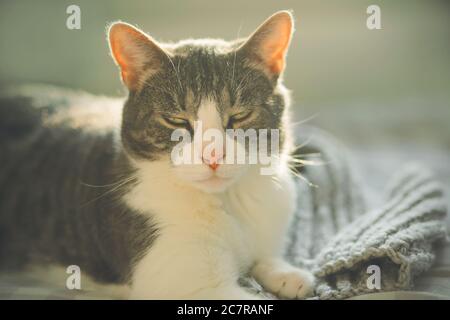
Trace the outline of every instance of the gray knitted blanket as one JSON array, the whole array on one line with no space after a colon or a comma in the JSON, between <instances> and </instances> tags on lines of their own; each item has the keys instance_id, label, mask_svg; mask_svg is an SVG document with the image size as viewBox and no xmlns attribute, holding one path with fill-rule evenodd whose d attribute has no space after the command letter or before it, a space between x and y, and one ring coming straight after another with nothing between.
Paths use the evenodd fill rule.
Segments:
<instances>
[{"instance_id":1,"label":"gray knitted blanket","mask_svg":"<svg viewBox=\"0 0 450 320\"><path fill-rule=\"evenodd\" d=\"M306 147L299 149L298 154L320 153L324 164L319 166L307 166L298 170L309 183L299 178L298 185L300 195L298 202L299 208L291 227L286 253L288 260L295 265L307 267L313 270L318 279L315 291L315 299L341 299L372 292L412 289L415 277L430 268L434 260L433 243L446 240L446 227L444 221L447 210L442 186L436 182L429 170L417 164L402 165L384 190L380 190L384 195L384 201L379 207L366 209L365 198L369 196L364 190L364 181L357 175L357 171L341 145L334 139L319 129L305 127L298 131L297 136L310 139ZM242 284L267 296L252 279L242 279ZM379 277L379 285L371 285L375 271ZM365 179L370 180L370 173L365 173Z\"/></svg>"}]
</instances>

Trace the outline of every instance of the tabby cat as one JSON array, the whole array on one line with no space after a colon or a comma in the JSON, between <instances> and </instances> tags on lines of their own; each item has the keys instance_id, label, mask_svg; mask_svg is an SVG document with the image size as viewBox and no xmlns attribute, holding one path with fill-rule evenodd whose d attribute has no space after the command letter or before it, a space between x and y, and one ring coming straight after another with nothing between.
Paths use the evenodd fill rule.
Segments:
<instances>
[{"instance_id":1,"label":"tabby cat","mask_svg":"<svg viewBox=\"0 0 450 320\"><path fill-rule=\"evenodd\" d=\"M131 299L253 299L258 297L239 286L238 278L249 273L267 290L283 298L301 298L312 294L314 279L312 274L288 264L282 257L284 236L298 199L287 161L292 150L288 114L289 96L281 80L293 28L291 12L281 11L268 18L250 37L230 42L210 39L188 40L167 44L158 42L132 25L119 21L109 27L109 42L113 58L120 69L122 80L129 93L124 105L116 108L108 98L70 99L47 105L28 97L3 97L0 102L0 265L3 270L15 270L32 265L78 265L83 273L99 282L129 286ZM236 164L224 162L231 150L215 150L210 158L193 149L199 164L173 165L172 151L177 142L170 137L175 129L182 129L197 137L197 121L205 128L225 129L280 129L280 160L273 175L262 175L259 164Z\"/></svg>"}]
</instances>

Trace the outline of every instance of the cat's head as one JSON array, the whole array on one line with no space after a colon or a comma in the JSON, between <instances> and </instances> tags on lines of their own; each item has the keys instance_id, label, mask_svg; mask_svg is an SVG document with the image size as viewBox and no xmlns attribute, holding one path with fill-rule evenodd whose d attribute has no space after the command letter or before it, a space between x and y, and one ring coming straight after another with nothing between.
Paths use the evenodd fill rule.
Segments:
<instances>
[{"instance_id":1,"label":"cat's head","mask_svg":"<svg viewBox=\"0 0 450 320\"><path fill-rule=\"evenodd\" d=\"M285 66L285 60L293 29L293 19L291 13L282 11L271 16L248 38L228 42L221 40L186 40L173 44L160 43L133 26L120 22L112 24L109 30L109 42L113 57L120 69L122 80L129 90L129 96L124 108L121 133L123 145L131 158L138 162L167 161L179 179L208 192L221 192L242 176L252 164L227 161L238 154L237 150L240 146L249 153L248 145L244 146L235 138L225 133L227 129L279 129L282 141L284 136L283 119L288 103L287 90L282 86L281 76ZM183 143L182 150L190 152L191 163L177 164L177 154L172 151L181 145L178 140L173 141L173 133L177 128L190 135L191 141ZM223 135L223 144L214 144L213 149L203 134L211 128ZM227 140L234 142L232 153Z\"/></svg>"}]
</instances>

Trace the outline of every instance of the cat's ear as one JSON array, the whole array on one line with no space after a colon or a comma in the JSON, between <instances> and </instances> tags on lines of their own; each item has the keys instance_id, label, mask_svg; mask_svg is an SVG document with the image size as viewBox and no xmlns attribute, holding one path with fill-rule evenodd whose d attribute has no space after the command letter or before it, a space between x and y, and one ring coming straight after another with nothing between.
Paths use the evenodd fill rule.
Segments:
<instances>
[{"instance_id":1,"label":"cat's ear","mask_svg":"<svg viewBox=\"0 0 450 320\"><path fill-rule=\"evenodd\" d=\"M249 38L238 50L244 54L253 63L261 67L272 76L277 76L284 71L286 55L293 31L293 19L292 14L288 11L280 11L270 17L261 25L257 29Z\"/></svg>"},{"instance_id":2,"label":"cat's ear","mask_svg":"<svg viewBox=\"0 0 450 320\"><path fill-rule=\"evenodd\" d=\"M160 69L168 55L157 43L157 42L140 30L126 23L120 22L116 22L109 27L108 37L111 52L116 64L120 67L122 80L127 87L131 90L137 90L146 78Z\"/></svg>"}]
</instances>

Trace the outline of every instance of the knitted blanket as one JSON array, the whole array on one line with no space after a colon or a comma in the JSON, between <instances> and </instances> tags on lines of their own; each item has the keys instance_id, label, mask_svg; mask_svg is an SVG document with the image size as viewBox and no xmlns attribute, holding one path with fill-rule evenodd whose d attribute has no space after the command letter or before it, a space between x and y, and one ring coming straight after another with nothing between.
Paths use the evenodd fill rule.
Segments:
<instances>
[{"instance_id":1,"label":"knitted blanket","mask_svg":"<svg viewBox=\"0 0 450 320\"><path fill-rule=\"evenodd\" d=\"M307 146L298 150L298 154L320 153L324 164L317 166L302 166L298 172L304 177L298 181L299 194L298 209L290 230L286 252L287 259L293 264L313 270L317 278L314 299L341 299L372 292L409 289L413 287L415 277L430 268L434 259L433 244L446 239L446 227L444 221L447 210L442 187L433 177L430 171L418 164L408 164L399 169L383 192L385 201L376 208L366 209L365 200L370 195L365 192L364 182L358 175L351 160L337 141L322 131L317 129L304 127L296 133L298 137L310 137ZM242 279L242 284L267 296L252 279ZM370 173L366 173L365 178L370 180Z\"/></svg>"}]
</instances>

